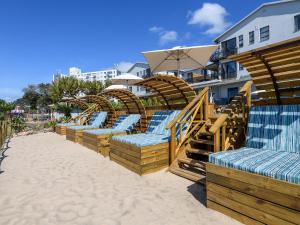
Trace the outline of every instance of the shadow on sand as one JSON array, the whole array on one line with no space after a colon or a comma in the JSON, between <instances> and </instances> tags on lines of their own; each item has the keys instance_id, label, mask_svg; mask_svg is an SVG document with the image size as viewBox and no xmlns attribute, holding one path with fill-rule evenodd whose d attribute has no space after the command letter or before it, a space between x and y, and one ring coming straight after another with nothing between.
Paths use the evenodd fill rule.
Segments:
<instances>
[{"instance_id":1,"label":"shadow on sand","mask_svg":"<svg viewBox=\"0 0 300 225\"><path fill-rule=\"evenodd\" d=\"M8 157L5 153L10 147L9 148L10 138L11 140L10 136L5 142L3 146L0 150L0 174L2 174L4 172L1 168L2 163L6 157Z\"/></svg>"},{"instance_id":2,"label":"shadow on sand","mask_svg":"<svg viewBox=\"0 0 300 225\"><path fill-rule=\"evenodd\" d=\"M205 186L197 183L195 183L187 187L188 192L189 192L202 204L206 207L206 190Z\"/></svg>"}]
</instances>

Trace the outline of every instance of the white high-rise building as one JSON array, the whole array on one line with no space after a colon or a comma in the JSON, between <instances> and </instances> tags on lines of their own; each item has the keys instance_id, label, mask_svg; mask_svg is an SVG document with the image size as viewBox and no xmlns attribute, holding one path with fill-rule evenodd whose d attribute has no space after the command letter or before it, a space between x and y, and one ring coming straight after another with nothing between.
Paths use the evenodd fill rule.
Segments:
<instances>
[{"instance_id":1,"label":"white high-rise building","mask_svg":"<svg viewBox=\"0 0 300 225\"><path fill-rule=\"evenodd\" d=\"M71 76L76 78L80 80L89 81L100 81L104 84L106 80L110 80L115 77L121 74L121 73L119 70L115 69L109 69L97 71L89 72L82 72L80 68L76 67L72 67L70 68L69 69L69 74L67 75L65 75L61 73L57 73L53 75L53 80L55 80L62 77Z\"/></svg>"}]
</instances>

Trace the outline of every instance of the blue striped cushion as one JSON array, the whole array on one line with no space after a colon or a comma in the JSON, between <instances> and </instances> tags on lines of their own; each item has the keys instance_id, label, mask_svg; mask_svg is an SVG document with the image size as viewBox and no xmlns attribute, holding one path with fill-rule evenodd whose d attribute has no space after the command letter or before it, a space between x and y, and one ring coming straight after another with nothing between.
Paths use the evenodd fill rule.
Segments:
<instances>
[{"instance_id":1,"label":"blue striped cushion","mask_svg":"<svg viewBox=\"0 0 300 225\"><path fill-rule=\"evenodd\" d=\"M269 177L276 179L298 184L300 184L300 154L283 151L278 151L262 149L250 148L246 147L239 150L223 152L216 153L209 156L209 162L222 166L236 169Z\"/></svg>"},{"instance_id":2,"label":"blue striped cushion","mask_svg":"<svg viewBox=\"0 0 300 225\"><path fill-rule=\"evenodd\" d=\"M132 114L128 116L120 116L114 125L114 128L103 129L91 130L84 131L84 132L97 135L108 134L118 133L130 131L134 128L135 124L139 121L140 117L140 115L138 114Z\"/></svg>"},{"instance_id":3,"label":"blue striped cushion","mask_svg":"<svg viewBox=\"0 0 300 225\"><path fill-rule=\"evenodd\" d=\"M300 153L300 105L283 105L279 106L266 106L252 107L250 113L248 127L247 138L247 142L246 146L250 148L255 148L271 150L278 151L285 151L295 153Z\"/></svg>"},{"instance_id":4,"label":"blue striped cushion","mask_svg":"<svg viewBox=\"0 0 300 225\"><path fill-rule=\"evenodd\" d=\"M92 118L89 125L91 125L93 128L97 128L102 127L105 121L107 116L107 112L99 112L96 116L96 114L92 116Z\"/></svg>"},{"instance_id":5,"label":"blue striped cushion","mask_svg":"<svg viewBox=\"0 0 300 225\"><path fill-rule=\"evenodd\" d=\"M112 140L116 140L117 141L126 143L134 145L140 147L149 146L158 144L165 143L169 141L169 135L148 134L147 134L135 134L131 135L121 136L116 136L112 137Z\"/></svg>"},{"instance_id":6,"label":"blue striped cushion","mask_svg":"<svg viewBox=\"0 0 300 225\"><path fill-rule=\"evenodd\" d=\"M168 111L163 111L155 112L152 117L150 122L149 123L146 133L149 134L169 135L170 135L170 130L166 129L166 126L181 112L178 110L166 110Z\"/></svg>"},{"instance_id":7,"label":"blue striped cushion","mask_svg":"<svg viewBox=\"0 0 300 225\"><path fill-rule=\"evenodd\" d=\"M69 126L68 128L72 130L78 130L91 129L95 129L95 127L91 125L77 125L75 126Z\"/></svg>"},{"instance_id":8,"label":"blue striped cushion","mask_svg":"<svg viewBox=\"0 0 300 225\"><path fill-rule=\"evenodd\" d=\"M76 126L76 123L58 123L56 126L60 127L61 126Z\"/></svg>"},{"instance_id":9,"label":"blue striped cushion","mask_svg":"<svg viewBox=\"0 0 300 225\"><path fill-rule=\"evenodd\" d=\"M116 128L122 121L126 119L128 115L120 115L114 123L112 127L112 128Z\"/></svg>"}]
</instances>

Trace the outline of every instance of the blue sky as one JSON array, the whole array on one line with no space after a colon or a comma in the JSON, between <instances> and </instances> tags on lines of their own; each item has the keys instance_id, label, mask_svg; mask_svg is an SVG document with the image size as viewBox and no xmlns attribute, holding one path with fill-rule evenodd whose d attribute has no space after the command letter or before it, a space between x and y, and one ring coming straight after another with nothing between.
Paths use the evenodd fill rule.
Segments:
<instances>
[{"instance_id":1,"label":"blue sky","mask_svg":"<svg viewBox=\"0 0 300 225\"><path fill-rule=\"evenodd\" d=\"M180 45L190 46L195 45L211 44L214 38L232 24L238 21L261 4L268 1L256 0L247 1L237 0L219 0L215 1L187 0L129 0L125 1L119 0L100 1L94 0L4 0L0 2L0 99L12 100L22 96L22 89L29 84L34 84L42 82L51 82L52 74L58 71L67 73L69 67L74 66L79 67L84 71L90 71L104 69L117 64L123 69L135 61L144 61L141 51L174 47Z\"/></svg>"}]
</instances>

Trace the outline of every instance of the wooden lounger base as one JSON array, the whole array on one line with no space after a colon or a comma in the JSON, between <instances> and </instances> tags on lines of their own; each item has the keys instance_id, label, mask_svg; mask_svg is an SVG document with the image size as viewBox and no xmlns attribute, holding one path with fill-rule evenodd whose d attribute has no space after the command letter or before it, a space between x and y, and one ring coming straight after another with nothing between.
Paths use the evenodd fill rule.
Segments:
<instances>
[{"instance_id":1,"label":"wooden lounger base","mask_svg":"<svg viewBox=\"0 0 300 225\"><path fill-rule=\"evenodd\" d=\"M66 135L66 126L56 126L55 128L55 132L60 135Z\"/></svg>"},{"instance_id":2,"label":"wooden lounger base","mask_svg":"<svg viewBox=\"0 0 300 225\"><path fill-rule=\"evenodd\" d=\"M151 146L143 147L137 147L137 146L121 142L110 140L110 160L114 161L128 169L140 175L142 175L158 171L169 166L169 143L165 143Z\"/></svg>"},{"instance_id":3,"label":"wooden lounger base","mask_svg":"<svg viewBox=\"0 0 300 225\"><path fill-rule=\"evenodd\" d=\"M83 143L82 138L83 130L74 130L67 128L66 131L66 138L67 140L75 142L81 144Z\"/></svg>"},{"instance_id":4,"label":"wooden lounger base","mask_svg":"<svg viewBox=\"0 0 300 225\"><path fill-rule=\"evenodd\" d=\"M82 137L82 141L84 146L101 154L105 157L109 156L110 148L109 139L111 135L105 134L107 135L98 135L86 133L83 133ZM119 133L113 134L114 136L119 135L126 135L126 131L125 133Z\"/></svg>"},{"instance_id":5,"label":"wooden lounger base","mask_svg":"<svg viewBox=\"0 0 300 225\"><path fill-rule=\"evenodd\" d=\"M290 183L255 174L233 169L223 167L208 163L206 167L207 175L207 207L218 211L246 224L300 224L300 185Z\"/></svg>"}]
</instances>

